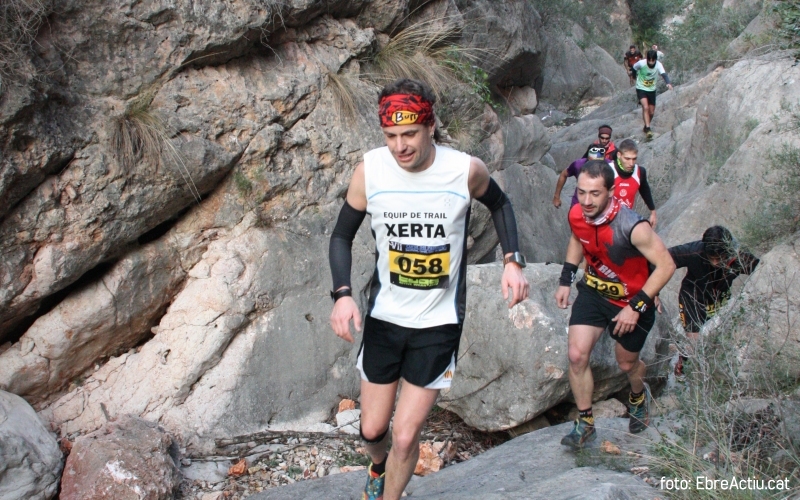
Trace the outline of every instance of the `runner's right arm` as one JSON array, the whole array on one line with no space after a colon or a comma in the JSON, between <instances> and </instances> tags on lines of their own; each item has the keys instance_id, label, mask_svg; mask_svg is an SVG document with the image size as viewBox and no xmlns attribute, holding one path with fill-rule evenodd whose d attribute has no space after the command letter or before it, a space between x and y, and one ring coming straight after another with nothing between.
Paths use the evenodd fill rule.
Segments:
<instances>
[{"instance_id":1,"label":"runner's right arm","mask_svg":"<svg viewBox=\"0 0 800 500\"><path fill-rule=\"evenodd\" d=\"M555 208L560 208L562 203L560 198L562 190L564 186L569 175L568 169L564 169L559 175L557 182L555 191L552 202Z\"/></svg>"},{"instance_id":2,"label":"runner's right arm","mask_svg":"<svg viewBox=\"0 0 800 500\"><path fill-rule=\"evenodd\" d=\"M569 296L572 282L574 281L578 266L581 260L583 251L581 243L572 232L568 245L564 264L555 297L558 307L564 309L568 307L569 303Z\"/></svg>"},{"instance_id":3,"label":"runner's right arm","mask_svg":"<svg viewBox=\"0 0 800 500\"><path fill-rule=\"evenodd\" d=\"M331 237L329 248L329 259L333 282L333 291L338 292L351 289L350 277L352 257L352 243L361 224L366 214L367 203L365 187L364 165L362 161L356 168L350 183L345 203L341 210ZM358 308L352 296L344 296L335 300L334 306L330 319L331 325L337 336L349 342L353 342L353 338L349 328L351 319L356 330L361 331L361 316Z\"/></svg>"}]
</instances>

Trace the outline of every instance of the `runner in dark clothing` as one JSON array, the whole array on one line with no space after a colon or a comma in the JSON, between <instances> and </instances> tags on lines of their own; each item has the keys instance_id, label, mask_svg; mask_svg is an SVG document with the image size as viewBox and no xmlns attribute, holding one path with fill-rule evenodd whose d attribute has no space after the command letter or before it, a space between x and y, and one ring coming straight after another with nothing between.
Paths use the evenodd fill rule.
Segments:
<instances>
[{"instance_id":1,"label":"runner in dark clothing","mask_svg":"<svg viewBox=\"0 0 800 500\"><path fill-rule=\"evenodd\" d=\"M731 295L730 289L733 281L741 274L751 274L758 264L760 260L750 253L739 248L737 242L728 229L721 226L712 226L704 232L702 240L668 248L677 268L687 267L687 272L681 284L679 296L680 319L689 339L694 342L699 336L700 328L715 315L719 308L725 304ZM687 358L681 354L675 368L676 378L680 379L683 375L683 363Z\"/></svg>"}]
</instances>

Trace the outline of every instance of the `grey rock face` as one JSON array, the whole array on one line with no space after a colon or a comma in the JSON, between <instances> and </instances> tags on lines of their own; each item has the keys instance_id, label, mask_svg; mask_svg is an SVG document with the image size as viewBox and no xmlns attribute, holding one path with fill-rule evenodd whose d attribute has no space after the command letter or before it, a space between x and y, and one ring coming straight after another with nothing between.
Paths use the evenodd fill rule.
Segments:
<instances>
[{"instance_id":1,"label":"grey rock face","mask_svg":"<svg viewBox=\"0 0 800 500\"><path fill-rule=\"evenodd\" d=\"M542 61L540 77L535 87L539 98L558 105L559 109L573 109L583 102L596 98L609 98L617 91L627 88L629 84L624 68L601 48L593 44L590 51L586 52L579 47L575 40L582 39L586 35L581 28L576 25L572 28L573 36L568 36L562 32L545 31L543 35L545 56Z\"/></svg>"},{"instance_id":2,"label":"grey rock face","mask_svg":"<svg viewBox=\"0 0 800 500\"><path fill-rule=\"evenodd\" d=\"M569 432L572 424L568 423L525 434L469 460L424 477L413 477L406 490L412 498L451 500L461 499L476 500L509 498L534 500L555 499L563 500L572 499L589 500L652 499L657 491L630 473L611 471L598 466L576 467L576 454L559 444L561 437ZM341 500L355 500L361 498L366 474L362 470L273 489L250 496L255 500L293 500L299 498L331 498ZM634 447L643 441L658 441L658 433L649 430L638 436L627 434L627 419L601 419L597 423L602 439L608 439L627 448ZM586 454L596 452L596 446L587 448Z\"/></svg>"},{"instance_id":3,"label":"grey rock face","mask_svg":"<svg viewBox=\"0 0 800 500\"><path fill-rule=\"evenodd\" d=\"M55 438L44 426L33 409L25 400L11 393L0 391L0 497L6 500L46 500L54 497L57 491L63 465L63 457Z\"/></svg>"},{"instance_id":4,"label":"grey rock face","mask_svg":"<svg viewBox=\"0 0 800 500\"><path fill-rule=\"evenodd\" d=\"M551 169L539 163L528 166L513 163L502 172L507 192L515 208L521 251L530 262L559 262L563 261L570 232L566 219L567 211L563 209L557 209L550 203L557 176Z\"/></svg>"},{"instance_id":5,"label":"grey rock face","mask_svg":"<svg viewBox=\"0 0 800 500\"><path fill-rule=\"evenodd\" d=\"M529 2L514 1L504 2L496 2L489 0L456 0L456 4L464 17L465 25L460 44L465 46L489 50L479 63L490 76L490 82L500 88L528 86L541 74L543 62L542 44L539 35L542 29L541 18Z\"/></svg>"},{"instance_id":6,"label":"grey rock face","mask_svg":"<svg viewBox=\"0 0 800 500\"><path fill-rule=\"evenodd\" d=\"M471 426L486 430L504 430L528 421L569 396L567 343L568 311L559 309L553 297L561 269L560 265L529 264L525 271L531 290L529 299L509 310L498 289L503 267L495 264L471 266L468 272L468 296L467 313L457 368L452 388L442 392L441 405L457 413ZM593 351L591 366L595 383L593 399L599 400L625 387L628 378L618 369L614 355L614 340L604 334ZM654 326L641 354L650 375L657 375L663 368L669 344Z\"/></svg>"},{"instance_id":7,"label":"grey rock face","mask_svg":"<svg viewBox=\"0 0 800 500\"><path fill-rule=\"evenodd\" d=\"M155 424L135 417L123 416L117 421L109 424L99 431L79 438L74 444L65 467L60 498L67 500L90 500L103 498L165 500L173 498L173 490L177 487L180 475L171 455L172 438Z\"/></svg>"}]
</instances>

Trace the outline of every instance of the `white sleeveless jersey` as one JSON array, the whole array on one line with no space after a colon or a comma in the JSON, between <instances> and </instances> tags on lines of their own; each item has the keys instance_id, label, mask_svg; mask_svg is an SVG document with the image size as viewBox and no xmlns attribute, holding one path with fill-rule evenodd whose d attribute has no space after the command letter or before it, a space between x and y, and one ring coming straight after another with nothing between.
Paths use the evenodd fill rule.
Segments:
<instances>
[{"instance_id":1,"label":"white sleeveless jersey","mask_svg":"<svg viewBox=\"0 0 800 500\"><path fill-rule=\"evenodd\" d=\"M386 146L364 154L367 211L371 216L371 228L376 241L376 267L370 288L369 313L372 317L410 328L422 328L463 322L466 296L466 238L470 206L469 179L470 155L437 145L435 160L426 171L413 173L405 171L398 165Z\"/></svg>"}]
</instances>

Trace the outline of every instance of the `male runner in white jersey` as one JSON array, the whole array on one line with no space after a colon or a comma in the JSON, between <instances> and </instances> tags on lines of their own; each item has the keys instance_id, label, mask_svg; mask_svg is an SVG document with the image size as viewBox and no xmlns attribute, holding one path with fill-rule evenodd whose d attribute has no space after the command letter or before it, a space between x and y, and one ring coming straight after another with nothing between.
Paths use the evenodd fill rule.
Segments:
<instances>
[{"instance_id":1,"label":"male runner in white jersey","mask_svg":"<svg viewBox=\"0 0 800 500\"><path fill-rule=\"evenodd\" d=\"M355 170L329 246L334 304L330 324L338 337L353 343L349 322L361 331L361 314L350 292L351 244L367 212L376 241L376 266L370 288L368 312L357 365L361 373L361 434L372 462L363 498L367 500L398 500L410 479L419 456L419 435L440 390L451 385L464 317L466 290L466 244L470 202L473 197L489 206L505 257L501 287L505 300L511 287L510 308L528 297L528 284L521 269L526 263L518 251L516 224L511 204L480 159L436 144L437 133L433 111L435 96L427 84L404 78L386 86L379 97L379 117L387 146L368 152ZM388 454L388 430L393 411L392 446ZM399 378L405 380L395 407Z\"/></svg>"},{"instance_id":2,"label":"male runner in white jersey","mask_svg":"<svg viewBox=\"0 0 800 500\"><path fill-rule=\"evenodd\" d=\"M656 79L659 74L663 77L669 90L673 88L669 78L663 66L658 60L658 53L654 50L649 50L646 55L646 60L641 60L635 63L633 68L637 73L637 78L636 87L637 97L642 107L642 113L644 124L643 129L648 140L652 139L653 135L650 125L655 113L656 101Z\"/></svg>"}]
</instances>

